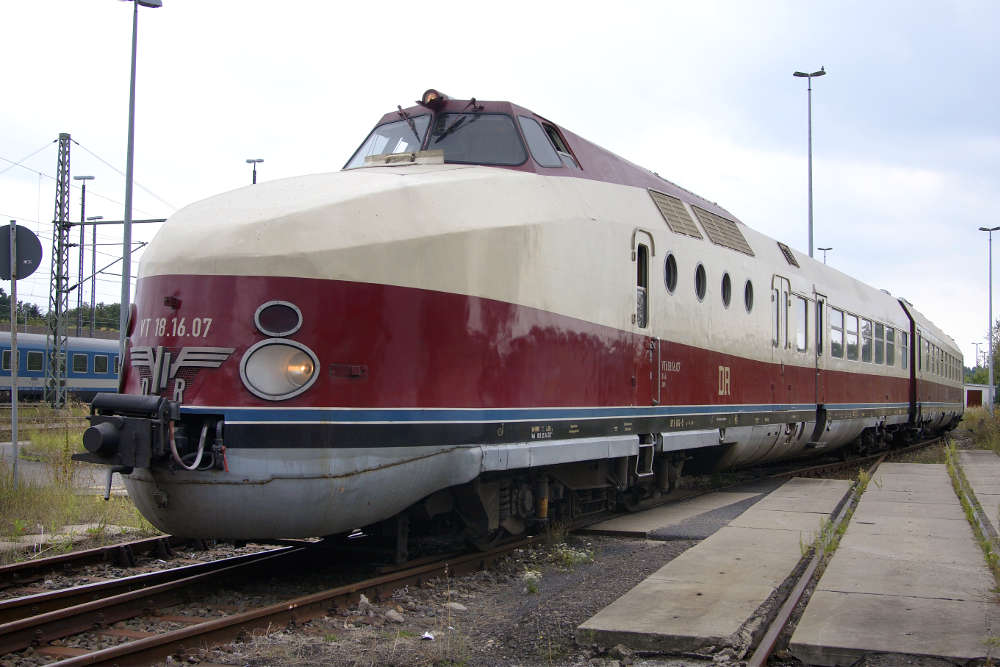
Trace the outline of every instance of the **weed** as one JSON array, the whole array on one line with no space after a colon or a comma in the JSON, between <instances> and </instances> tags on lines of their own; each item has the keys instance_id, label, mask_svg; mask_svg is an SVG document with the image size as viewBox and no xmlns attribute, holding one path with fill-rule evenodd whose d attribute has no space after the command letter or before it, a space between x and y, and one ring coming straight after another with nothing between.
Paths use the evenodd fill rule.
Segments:
<instances>
[{"instance_id":1,"label":"weed","mask_svg":"<svg viewBox=\"0 0 1000 667\"><path fill-rule=\"evenodd\" d=\"M554 545L564 543L569 533L569 528L567 524L560 522L550 522L547 527L546 534L546 542L550 545Z\"/></svg>"},{"instance_id":2,"label":"weed","mask_svg":"<svg viewBox=\"0 0 1000 667\"><path fill-rule=\"evenodd\" d=\"M332 643L337 642L339 639L338 635L332 633L328 633L323 635L324 642Z\"/></svg>"},{"instance_id":3,"label":"weed","mask_svg":"<svg viewBox=\"0 0 1000 667\"><path fill-rule=\"evenodd\" d=\"M585 548L574 548L565 543L561 543L556 545L553 549L553 558L557 564L565 568L571 568L579 564L593 562L594 558L594 554L593 550Z\"/></svg>"},{"instance_id":4,"label":"weed","mask_svg":"<svg viewBox=\"0 0 1000 667\"><path fill-rule=\"evenodd\" d=\"M521 576L522 581L525 585L525 591L530 594L537 594L539 591L539 586L542 576L541 572L536 570L526 569Z\"/></svg>"}]
</instances>

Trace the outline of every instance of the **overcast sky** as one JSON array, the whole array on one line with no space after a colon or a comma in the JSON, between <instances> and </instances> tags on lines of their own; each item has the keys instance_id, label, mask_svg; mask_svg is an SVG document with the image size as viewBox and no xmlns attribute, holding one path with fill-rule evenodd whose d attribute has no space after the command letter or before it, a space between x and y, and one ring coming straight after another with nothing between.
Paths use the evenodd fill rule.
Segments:
<instances>
[{"instance_id":1,"label":"overcast sky","mask_svg":"<svg viewBox=\"0 0 1000 667\"><path fill-rule=\"evenodd\" d=\"M1000 225L1000 136L996 79L1000 5L995 2L777 2L617 2L450 3L239 0L164 0L162 9L140 8L134 217L166 217L190 202L250 183L249 158L262 158L258 180L338 170L384 112L410 104L429 86L458 97L513 101L727 208L749 226L807 253L807 83L791 73L826 68L828 75L813 81L815 246L832 246L827 263L874 286L907 298L954 338L972 366L975 340L985 344L987 325L987 239L977 227ZM123 218L132 3L118 0L0 0L0 29L5 57L0 73L0 220L17 219L43 237L43 267L19 286L20 295L47 309L57 135L67 131L72 137L71 174L96 176L87 189L87 215ZM118 302L120 278L99 278L97 301ZM99 267L120 255L120 247L99 247ZM103 227L98 242L120 242L121 230ZM154 225L136 226L136 241L151 239ZM73 187L72 219L79 218L79 189Z\"/></svg>"}]
</instances>

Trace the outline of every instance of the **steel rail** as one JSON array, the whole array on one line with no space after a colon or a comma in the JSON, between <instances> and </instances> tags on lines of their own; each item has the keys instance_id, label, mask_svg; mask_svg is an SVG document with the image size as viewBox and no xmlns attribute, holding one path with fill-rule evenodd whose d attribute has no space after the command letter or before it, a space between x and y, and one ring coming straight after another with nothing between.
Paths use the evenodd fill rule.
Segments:
<instances>
[{"instance_id":1,"label":"steel rail","mask_svg":"<svg viewBox=\"0 0 1000 667\"><path fill-rule=\"evenodd\" d=\"M383 599L401 586L409 584L421 585L426 580L448 574L464 574L483 569L512 550L533 544L540 539L533 537L509 543L485 552L472 553L406 569L358 582L341 586L246 612L213 620L74 657L55 663L63 667L82 665L144 665L164 660L168 656L193 648L200 648L233 640L247 630L283 627L291 622L299 623L326 615L330 609L356 603L362 593L374 599Z\"/></svg>"},{"instance_id":2,"label":"steel rail","mask_svg":"<svg viewBox=\"0 0 1000 667\"><path fill-rule=\"evenodd\" d=\"M0 589L30 583L26 580L41 573L54 570L67 565L80 565L112 561L127 564L134 563L135 552L157 554L165 558L170 556L173 547L186 543L187 541L167 535L137 540L72 552L49 557L19 562L0 566Z\"/></svg>"},{"instance_id":3,"label":"steel rail","mask_svg":"<svg viewBox=\"0 0 1000 667\"><path fill-rule=\"evenodd\" d=\"M0 655L23 649L37 643L45 642L75 634L144 614L147 610L172 606L183 602L186 590L195 586L216 583L222 578L237 575L249 576L257 571L279 563L287 567L289 558L306 551L306 547L296 547L287 551L193 575L65 608L55 610L0 625Z\"/></svg>"},{"instance_id":4,"label":"steel rail","mask_svg":"<svg viewBox=\"0 0 1000 667\"><path fill-rule=\"evenodd\" d=\"M794 611L825 555L818 545L814 549L814 553L808 565L796 580L795 584L767 629L747 662L747 667L764 667L780 636L788 624ZM835 534L851 509L860 501L860 495L856 495L857 483L855 483L847 493L846 497L830 527L831 534ZM878 467L890 454L884 452L873 457L875 460L868 470L869 478L873 477Z\"/></svg>"},{"instance_id":5,"label":"steel rail","mask_svg":"<svg viewBox=\"0 0 1000 667\"><path fill-rule=\"evenodd\" d=\"M192 564L119 578L14 598L0 601L0 625L57 610L168 582L249 562L286 552L295 548L289 546L205 562Z\"/></svg>"}]
</instances>

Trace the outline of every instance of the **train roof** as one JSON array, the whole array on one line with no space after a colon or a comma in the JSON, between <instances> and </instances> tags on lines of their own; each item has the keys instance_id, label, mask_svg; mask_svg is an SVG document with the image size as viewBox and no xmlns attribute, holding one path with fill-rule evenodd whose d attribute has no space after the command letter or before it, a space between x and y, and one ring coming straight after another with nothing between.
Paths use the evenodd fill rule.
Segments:
<instances>
[{"instance_id":1,"label":"train roof","mask_svg":"<svg viewBox=\"0 0 1000 667\"><path fill-rule=\"evenodd\" d=\"M942 330L918 310L908 301L904 299L900 299L901 304L913 318L916 325L922 331L924 335L931 334L931 338L936 339L937 343L951 346L951 351L960 358L964 358L964 356L953 338Z\"/></svg>"},{"instance_id":2,"label":"train roof","mask_svg":"<svg viewBox=\"0 0 1000 667\"><path fill-rule=\"evenodd\" d=\"M557 129L559 137L570 151L579 168L571 164L545 168L530 158L520 165L489 165L547 175L584 178L612 183L652 189L671 195L733 221L740 222L735 216L715 202L710 201L646 169L587 140L542 116L530 110L507 101L482 101L475 98L463 99L451 99L431 89L424 93L421 100L413 106L384 114L376 126L431 113L462 113L505 114L513 117L524 116ZM442 96L433 102L424 102L431 93Z\"/></svg>"},{"instance_id":3,"label":"train roof","mask_svg":"<svg viewBox=\"0 0 1000 667\"><path fill-rule=\"evenodd\" d=\"M73 351L91 351L117 353L119 349L119 340L79 337L68 337L68 350ZM19 332L17 336L19 347L23 345L26 348L44 348L47 344L47 336L42 334L24 333ZM0 331L0 344L6 347L10 346L11 331Z\"/></svg>"}]
</instances>

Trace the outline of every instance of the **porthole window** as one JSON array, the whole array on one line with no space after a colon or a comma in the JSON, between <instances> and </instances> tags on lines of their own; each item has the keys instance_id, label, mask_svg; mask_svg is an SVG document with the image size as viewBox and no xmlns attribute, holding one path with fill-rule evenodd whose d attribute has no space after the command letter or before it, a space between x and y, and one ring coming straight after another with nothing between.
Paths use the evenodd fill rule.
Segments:
<instances>
[{"instance_id":1,"label":"porthole window","mask_svg":"<svg viewBox=\"0 0 1000 667\"><path fill-rule=\"evenodd\" d=\"M728 273L724 273L722 280L721 289L722 300L725 307L728 308L731 300L731 280Z\"/></svg>"},{"instance_id":2,"label":"porthole window","mask_svg":"<svg viewBox=\"0 0 1000 667\"><path fill-rule=\"evenodd\" d=\"M705 270L702 264L698 264L695 275L695 286L696 294L699 300L703 300L705 296L707 288L707 278Z\"/></svg>"},{"instance_id":3,"label":"porthole window","mask_svg":"<svg viewBox=\"0 0 1000 667\"><path fill-rule=\"evenodd\" d=\"M744 296L745 306L747 313L751 312L753 307L753 288L751 280L747 280L745 285Z\"/></svg>"},{"instance_id":4,"label":"porthole window","mask_svg":"<svg viewBox=\"0 0 1000 667\"><path fill-rule=\"evenodd\" d=\"M664 278L667 291L672 294L676 288L678 276L678 270L676 260L672 253L667 255L665 262Z\"/></svg>"},{"instance_id":5,"label":"porthole window","mask_svg":"<svg viewBox=\"0 0 1000 667\"><path fill-rule=\"evenodd\" d=\"M254 314L254 321L259 331L266 335L280 337L289 336L295 333L302 326L302 315L300 310L296 305L286 301L270 301L261 305Z\"/></svg>"}]
</instances>

